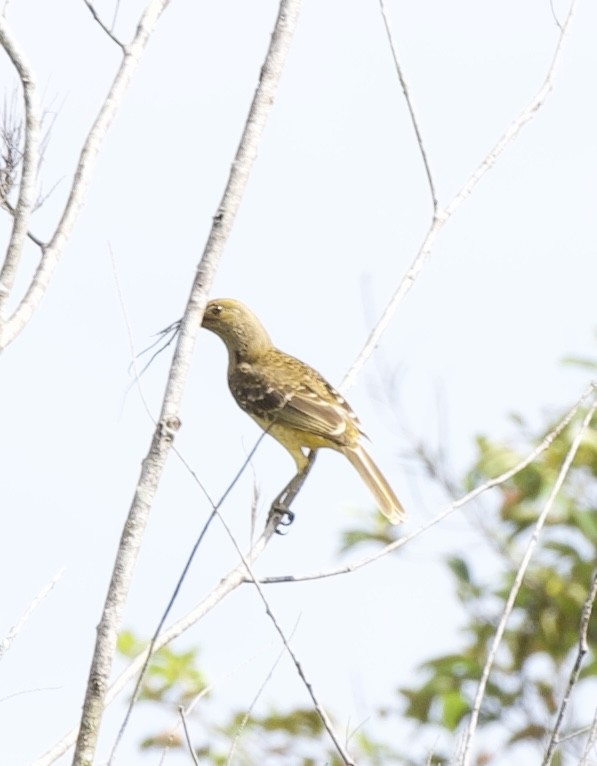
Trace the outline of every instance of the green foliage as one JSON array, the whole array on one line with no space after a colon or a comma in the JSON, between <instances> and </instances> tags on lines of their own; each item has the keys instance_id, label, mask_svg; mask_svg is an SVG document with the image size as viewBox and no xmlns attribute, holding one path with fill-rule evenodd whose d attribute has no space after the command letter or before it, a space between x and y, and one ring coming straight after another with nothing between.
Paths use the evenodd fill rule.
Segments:
<instances>
[{"instance_id":1,"label":"green foliage","mask_svg":"<svg viewBox=\"0 0 597 766\"><path fill-rule=\"evenodd\" d=\"M595 565L595 545L597 541L597 432L593 427L586 432L571 471L544 530L512 613L495 663L481 711L481 729L499 723L502 758L519 742L534 743L540 749L551 729L565 683L578 647L580 616ZM474 557L448 558L447 565L455 580L457 596L470 617L464 628L465 639L459 653L443 656L425 662L419 670L420 681L415 687L399 689L406 703L405 714L420 723L454 731L470 711L479 676L505 602L511 590L515 573L533 526L549 494L579 423L570 425L536 461L494 491L498 506L498 517L483 516L485 533L496 557L496 572L484 583L472 577ZM518 464L531 447L528 443L521 449L481 437L477 441L477 460L465 480L466 487L476 486ZM568 716L564 736L590 722L591 711L575 710L576 718ZM579 686L596 683L597 661L585 665ZM597 614L593 614L589 629L589 644L597 642ZM534 441L539 443L545 434L540 434Z\"/></svg>"},{"instance_id":2,"label":"green foliage","mask_svg":"<svg viewBox=\"0 0 597 766\"><path fill-rule=\"evenodd\" d=\"M161 703L166 703L174 702L178 705L185 705L205 689L207 685L202 674L197 668L197 649L181 652L175 652L169 647L162 647L154 656L146 672L139 694L139 700L148 700ZM146 643L139 640L130 631L124 631L118 636L117 649L120 654L131 659L138 655L145 648Z\"/></svg>"},{"instance_id":3,"label":"green foliage","mask_svg":"<svg viewBox=\"0 0 597 766\"><path fill-rule=\"evenodd\" d=\"M353 549L359 546L372 543L381 546L385 546L393 542L396 538L395 531L396 527L390 527L385 518L380 512L373 513L371 509L355 511L353 515L357 526L343 531L341 541L340 552L345 552Z\"/></svg>"},{"instance_id":4,"label":"green foliage","mask_svg":"<svg viewBox=\"0 0 597 766\"><path fill-rule=\"evenodd\" d=\"M157 652L149 665L139 696L140 701L149 702L176 713L175 717L169 716L169 729L155 732L143 739L139 746L144 750L156 749L185 750L188 746L181 727L173 726L173 722L179 719L178 711L200 695L200 705L185 717L188 729L193 737L203 740L193 746L195 755L200 762L218 766L226 764L233 748L235 766L277 766L282 762L291 762L297 766L343 766L330 743L318 713L311 708L282 711L272 708L265 714L248 716L244 711L232 712L225 723L219 724L213 722L206 693L207 683L202 672L198 668L198 653L196 649L178 652L168 646ZM374 742L361 732L355 732L351 739L351 750L362 755L367 754L367 762L373 766L392 763L393 753ZM128 630L118 637L117 649L122 656L132 659L147 646Z\"/></svg>"}]
</instances>

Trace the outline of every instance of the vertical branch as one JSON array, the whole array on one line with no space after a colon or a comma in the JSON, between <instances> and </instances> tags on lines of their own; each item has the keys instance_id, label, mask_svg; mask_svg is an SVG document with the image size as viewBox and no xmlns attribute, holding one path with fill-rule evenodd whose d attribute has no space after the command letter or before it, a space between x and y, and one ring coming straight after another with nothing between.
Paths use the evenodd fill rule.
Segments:
<instances>
[{"instance_id":1,"label":"vertical branch","mask_svg":"<svg viewBox=\"0 0 597 766\"><path fill-rule=\"evenodd\" d=\"M0 272L0 323L3 308L13 286L18 266L27 236L30 218L36 201L36 187L40 156L41 111L37 93L36 78L30 65L8 27L5 18L0 15L0 42L18 73L23 90L25 117L25 137L18 200L14 210L12 231L3 266Z\"/></svg>"},{"instance_id":2,"label":"vertical branch","mask_svg":"<svg viewBox=\"0 0 597 766\"><path fill-rule=\"evenodd\" d=\"M489 650L482 672L475 697L468 727L464 736L461 754L458 760L459 766L469 766L472 741L477 726L481 708L491 670L509 618L540 536L544 524L563 485L584 435L597 409L597 399L596 397L587 412L570 446L548 498L535 524L533 533L515 577Z\"/></svg>"},{"instance_id":3,"label":"vertical branch","mask_svg":"<svg viewBox=\"0 0 597 766\"><path fill-rule=\"evenodd\" d=\"M105 698L125 602L148 516L175 432L179 425L178 414L196 337L206 302L206 297L241 201L263 132L267 117L270 113L298 16L301 0L281 0L278 15L258 84L223 196L213 221L212 227L200 261L183 319L168 379L160 417L149 451L143 462L140 476L123 531L101 619L97 631L97 638L89 676L73 764L77 766L91 766L94 759L99 728L105 704Z\"/></svg>"}]
</instances>

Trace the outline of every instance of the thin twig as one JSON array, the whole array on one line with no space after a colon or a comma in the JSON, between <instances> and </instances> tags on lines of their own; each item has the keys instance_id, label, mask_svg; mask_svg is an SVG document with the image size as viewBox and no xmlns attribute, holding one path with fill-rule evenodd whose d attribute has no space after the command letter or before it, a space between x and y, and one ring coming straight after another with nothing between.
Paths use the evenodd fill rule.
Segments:
<instances>
[{"instance_id":1,"label":"thin twig","mask_svg":"<svg viewBox=\"0 0 597 766\"><path fill-rule=\"evenodd\" d=\"M42 117L37 92L36 78L32 68L9 28L4 16L0 16L0 44L6 52L17 72L23 89L25 112L25 136L18 199L13 216L12 231L3 266L0 272L0 315L13 287L18 266L28 233L29 223L36 201L36 187L40 156L40 136Z\"/></svg>"},{"instance_id":2,"label":"thin twig","mask_svg":"<svg viewBox=\"0 0 597 766\"><path fill-rule=\"evenodd\" d=\"M30 231L27 229L27 237L43 252L47 244ZM14 217L16 208L12 206L8 200L4 199L1 205Z\"/></svg>"},{"instance_id":3,"label":"thin twig","mask_svg":"<svg viewBox=\"0 0 597 766\"><path fill-rule=\"evenodd\" d=\"M560 736L558 740L559 744L570 741L590 732L591 732L595 724L594 720L590 724L574 730L564 735Z\"/></svg>"},{"instance_id":4,"label":"thin twig","mask_svg":"<svg viewBox=\"0 0 597 766\"><path fill-rule=\"evenodd\" d=\"M552 16L557 27L561 30L562 30L562 25L557 16L554 6L553 0L550 0L550 7L552 15Z\"/></svg>"},{"instance_id":5,"label":"thin twig","mask_svg":"<svg viewBox=\"0 0 597 766\"><path fill-rule=\"evenodd\" d=\"M583 393L575 404L555 427L545 437L538 446L512 468L504 472L498 476L485 482L454 502L427 522L411 533L385 546L378 551L352 563L330 570L323 570L302 575L286 575L267 577L260 579L261 584L274 584L290 582L301 582L337 576L353 572L368 565L402 547L421 535L458 509L462 507L487 491L507 481L535 461L538 456L548 449L556 438L567 426L575 416L579 408L593 392L597 391L597 383L592 383Z\"/></svg>"},{"instance_id":6,"label":"thin twig","mask_svg":"<svg viewBox=\"0 0 597 766\"><path fill-rule=\"evenodd\" d=\"M3 703L11 699L17 698L23 696L31 694L39 694L39 692L56 691L63 689L63 686L50 686L46 687L37 687L29 689L22 689L16 692L7 695L0 698L0 703Z\"/></svg>"},{"instance_id":7,"label":"thin twig","mask_svg":"<svg viewBox=\"0 0 597 766\"><path fill-rule=\"evenodd\" d=\"M111 31L113 31L116 25L119 11L120 9L120 0L116 0L112 22L111 27Z\"/></svg>"},{"instance_id":8,"label":"thin twig","mask_svg":"<svg viewBox=\"0 0 597 766\"><path fill-rule=\"evenodd\" d=\"M231 766L233 756L240 738L249 721L252 712L259 699L273 675L277 667L286 651L285 646L278 654L270 668L265 678L248 706L243 718L238 726L233 739L226 762L226 766ZM291 640L297 628L300 617L296 622L289 636Z\"/></svg>"},{"instance_id":9,"label":"thin twig","mask_svg":"<svg viewBox=\"0 0 597 766\"><path fill-rule=\"evenodd\" d=\"M559 62L564 44L578 0L573 0L557 42L554 54L545 79L537 94L516 118L448 205L442 209L438 209L418 251L408 270L402 279L383 312L379 320L370 333L363 347L343 379L340 390L344 391L352 386L365 361L370 357L393 318L396 309L410 290L431 253L435 240L444 225L471 193L479 181L493 166L499 156L514 139L526 124L532 120L544 103L552 88L556 69Z\"/></svg>"},{"instance_id":10,"label":"thin twig","mask_svg":"<svg viewBox=\"0 0 597 766\"><path fill-rule=\"evenodd\" d=\"M434 216L438 208L438 200L435 186L427 153L425 148L419 123L409 91L408 86L397 55L397 47L395 43L387 14L384 0L379 0L381 13L393 60L396 71L404 96L415 133L418 146L423 162L431 196Z\"/></svg>"},{"instance_id":11,"label":"thin twig","mask_svg":"<svg viewBox=\"0 0 597 766\"><path fill-rule=\"evenodd\" d=\"M597 596L597 569L593 574L591 585L582 609L579 630L578 650L565 693L560 704L555 724L541 766L550 766L557 746L560 742L559 734L567 707L570 701L573 690L578 681L583 660L589 650L587 635L592 612Z\"/></svg>"},{"instance_id":12,"label":"thin twig","mask_svg":"<svg viewBox=\"0 0 597 766\"><path fill-rule=\"evenodd\" d=\"M595 399L585 416L571 444L546 502L533 528L533 533L523 556L494 635L481 675L475 696L468 726L464 736L462 748L458 762L460 766L468 766L470 761L472 741L475 733L490 673L516 599L523 582L528 567L537 545L542 528L564 483L585 433L588 428L597 408L597 399Z\"/></svg>"},{"instance_id":13,"label":"thin twig","mask_svg":"<svg viewBox=\"0 0 597 766\"><path fill-rule=\"evenodd\" d=\"M597 708L596 708L592 723L590 727L589 734L583 752L579 766L589 766L589 759L591 752L597 745Z\"/></svg>"},{"instance_id":14,"label":"thin twig","mask_svg":"<svg viewBox=\"0 0 597 766\"><path fill-rule=\"evenodd\" d=\"M110 39L120 47L123 53L126 53L126 48L124 44L120 41L109 27L104 23L99 15L90 0L83 0L83 1L89 10L92 15L94 19Z\"/></svg>"},{"instance_id":15,"label":"thin twig","mask_svg":"<svg viewBox=\"0 0 597 766\"><path fill-rule=\"evenodd\" d=\"M200 766L193 748L190 736L187 725L184 708L180 705L178 709L182 723L185 736L189 752L195 765L196 766Z\"/></svg>"},{"instance_id":16,"label":"thin twig","mask_svg":"<svg viewBox=\"0 0 597 766\"><path fill-rule=\"evenodd\" d=\"M45 584L27 607L18 621L9 630L7 634L0 643L0 660L11 647L15 639L35 610L52 590L64 574L65 569L63 566L46 585Z\"/></svg>"}]
</instances>

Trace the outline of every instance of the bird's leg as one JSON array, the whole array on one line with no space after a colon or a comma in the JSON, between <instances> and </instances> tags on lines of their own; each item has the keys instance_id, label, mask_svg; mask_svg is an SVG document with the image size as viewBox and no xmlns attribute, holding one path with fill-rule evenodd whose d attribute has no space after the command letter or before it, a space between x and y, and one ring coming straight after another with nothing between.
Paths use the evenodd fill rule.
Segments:
<instances>
[{"instance_id":1,"label":"bird's leg","mask_svg":"<svg viewBox=\"0 0 597 766\"><path fill-rule=\"evenodd\" d=\"M289 507L293 499L300 489L305 478L305 470L297 473L285 487L272 503L271 510L281 515L280 524L287 526L291 524L294 519L294 514Z\"/></svg>"},{"instance_id":2,"label":"bird's leg","mask_svg":"<svg viewBox=\"0 0 597 766\"><path fill-rule=\"evenodd\" d=\"M309 454L307 462L304 468L296 474L284 488L272 503L269 516L268 521L277 516L277 526L290 526L294 520L295 514L289 509L292 503L299 492L311 468L315 458L316 452L312 450ZM279 530L275 530L280 534L283 534Z\"/></svg>"}]
</instances>

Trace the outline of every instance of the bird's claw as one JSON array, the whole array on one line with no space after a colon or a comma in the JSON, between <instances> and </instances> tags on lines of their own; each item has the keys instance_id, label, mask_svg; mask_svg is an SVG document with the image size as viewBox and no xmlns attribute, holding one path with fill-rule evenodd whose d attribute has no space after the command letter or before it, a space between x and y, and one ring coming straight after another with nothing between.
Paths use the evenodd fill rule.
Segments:
<instances>
[{"instance_id":1,"label":"bird's claw","mask_svg":"<svg viewBox=\"0 0 597 766\"><path fill-rule=\"evenodd\" d=\"M279 517L277 521L276 534L283 535L287 533L281 530L280 527L289 527L293 522L295 518L295 513L281 505L276 504L272 506L272 512Z\"/></svg>"}]
</instances>

